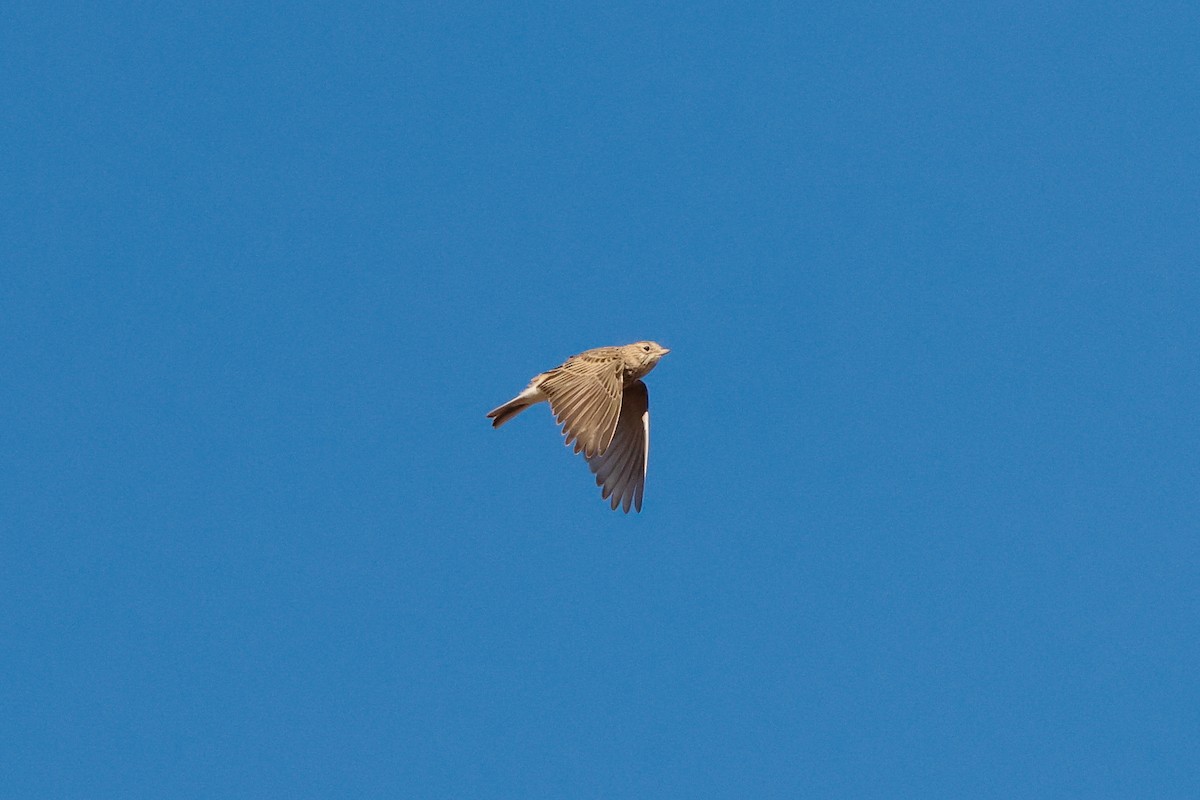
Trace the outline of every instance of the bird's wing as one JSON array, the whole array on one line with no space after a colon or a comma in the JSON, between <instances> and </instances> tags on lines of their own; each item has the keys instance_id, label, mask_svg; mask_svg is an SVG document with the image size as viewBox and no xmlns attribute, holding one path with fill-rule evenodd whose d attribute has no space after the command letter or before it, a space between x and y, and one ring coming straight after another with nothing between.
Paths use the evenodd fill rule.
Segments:
<instances>
[{"instance_id":1,"label":"bird's wing","mask_svg":"<svg viewBox=\"0 0 1200 800\"><path fill-rule=\"evenodd\" d=\"M561 366L545 374L537 386L546 394L556 420L561 423L568 447L574 443L574 453L583 452L587 459L603 453L612 441L622 404L622 361L617 357L590 357L586 354L571 359Z\"/></svg>"},{"instance_id":2,"label":"bird's wing","mask_svg":"<svg viewBox=\"0 0 1200 800\"><path fill-rule=\"evenodd\" d=\"M596 476L597 485L602 487L602 498L611 500L611 507L615 510L620 505L627 514L631 505L640 512L642 505L646 472L648 463L649 433L648 390L640 379L625 389L621 411L611 445L601 454L587 458L590 469Z\"/></svg>"}]
</instances>

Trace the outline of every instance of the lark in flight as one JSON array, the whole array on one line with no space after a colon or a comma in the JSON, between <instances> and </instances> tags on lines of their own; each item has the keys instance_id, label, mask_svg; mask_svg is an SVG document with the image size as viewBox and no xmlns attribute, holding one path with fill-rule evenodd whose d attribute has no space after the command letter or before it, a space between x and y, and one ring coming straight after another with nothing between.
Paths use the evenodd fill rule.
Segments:
<instances>
[{"instance_id":1,"label":"lark in flight","mask_svg":"<svg viewBox=\"0 0 1200 800\"><path fill-rule=\"evenodd\" d=\"M574 453L582 453L602 490L602 498L609 499L614 510L621 506L626 514L632 507L641 512L649 447L648 390L642 380L669 350L651 340L622 346L596 348L573 356L560 366L536 376L518 396L488 413L496 429L530 406L547 400L556 419L561 425L567 447L574 445Z\"/></svg>"}]
</instances>

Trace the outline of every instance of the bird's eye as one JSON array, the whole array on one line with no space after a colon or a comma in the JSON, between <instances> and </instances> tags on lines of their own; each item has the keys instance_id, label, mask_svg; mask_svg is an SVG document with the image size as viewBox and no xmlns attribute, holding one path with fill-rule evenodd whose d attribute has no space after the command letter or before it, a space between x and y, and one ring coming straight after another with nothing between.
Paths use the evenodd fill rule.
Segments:
<instances>
[{"instance_id":1,"label":"bird's eye","mask_svg":"<svg viewBox=\"0 0 1200 800\"><path fill-rule=\"evenodd\" d=\"M650 347L649 345L646 345L642 347L645 352L649 352L650 351Z\"/></svg>"}]
</instances>

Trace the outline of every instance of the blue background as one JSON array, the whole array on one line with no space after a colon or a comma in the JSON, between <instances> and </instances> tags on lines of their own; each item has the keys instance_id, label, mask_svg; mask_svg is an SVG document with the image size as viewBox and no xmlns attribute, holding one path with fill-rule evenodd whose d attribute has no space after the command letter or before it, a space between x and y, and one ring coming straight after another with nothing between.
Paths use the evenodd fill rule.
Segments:
<instances>
[{"instance_id":1,"label":"blue background","mask_svg":"<svg viewBox=\"0 0 1200 800\"><path fill-rule=\"evenodd\" d=\"M460 4L82 5L6 4L0 29L0 403L0 774L9 797L1200 797L1200 378L1200 17L1191 3L1059 3L980 7L969 4ZM648 337L674 349L649 379L655 429L644 513L609 512L582 461L565 450L544 405L493 432L483 414L575 351Z\"/></svg>"}]
</instances>

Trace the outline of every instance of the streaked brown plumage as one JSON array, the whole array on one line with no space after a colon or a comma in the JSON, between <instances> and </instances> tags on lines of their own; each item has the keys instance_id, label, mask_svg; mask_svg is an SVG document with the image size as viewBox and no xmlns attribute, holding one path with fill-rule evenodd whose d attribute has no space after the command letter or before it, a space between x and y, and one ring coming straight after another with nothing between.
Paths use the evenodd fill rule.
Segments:
<instances>
[{"instance_id":1,"label":"streaked brown plumage","mask_svg":"<svg viewBox=\"0 0 1200 800\"><path fill-rule=\"evenodd\" d=\"M648 391L641 380L669 350L654 342L645 341L623 346L595 348L574 356L558 367L534 377L524 391L508 402L488 413L494 427L499 427L524 409L547 400L556 419L561 424L566 444L585 456L605 499L609 499L614 510L620 505L627 514L631 506L641 511L649 444Z\"/></svg>"}]
</instances>

